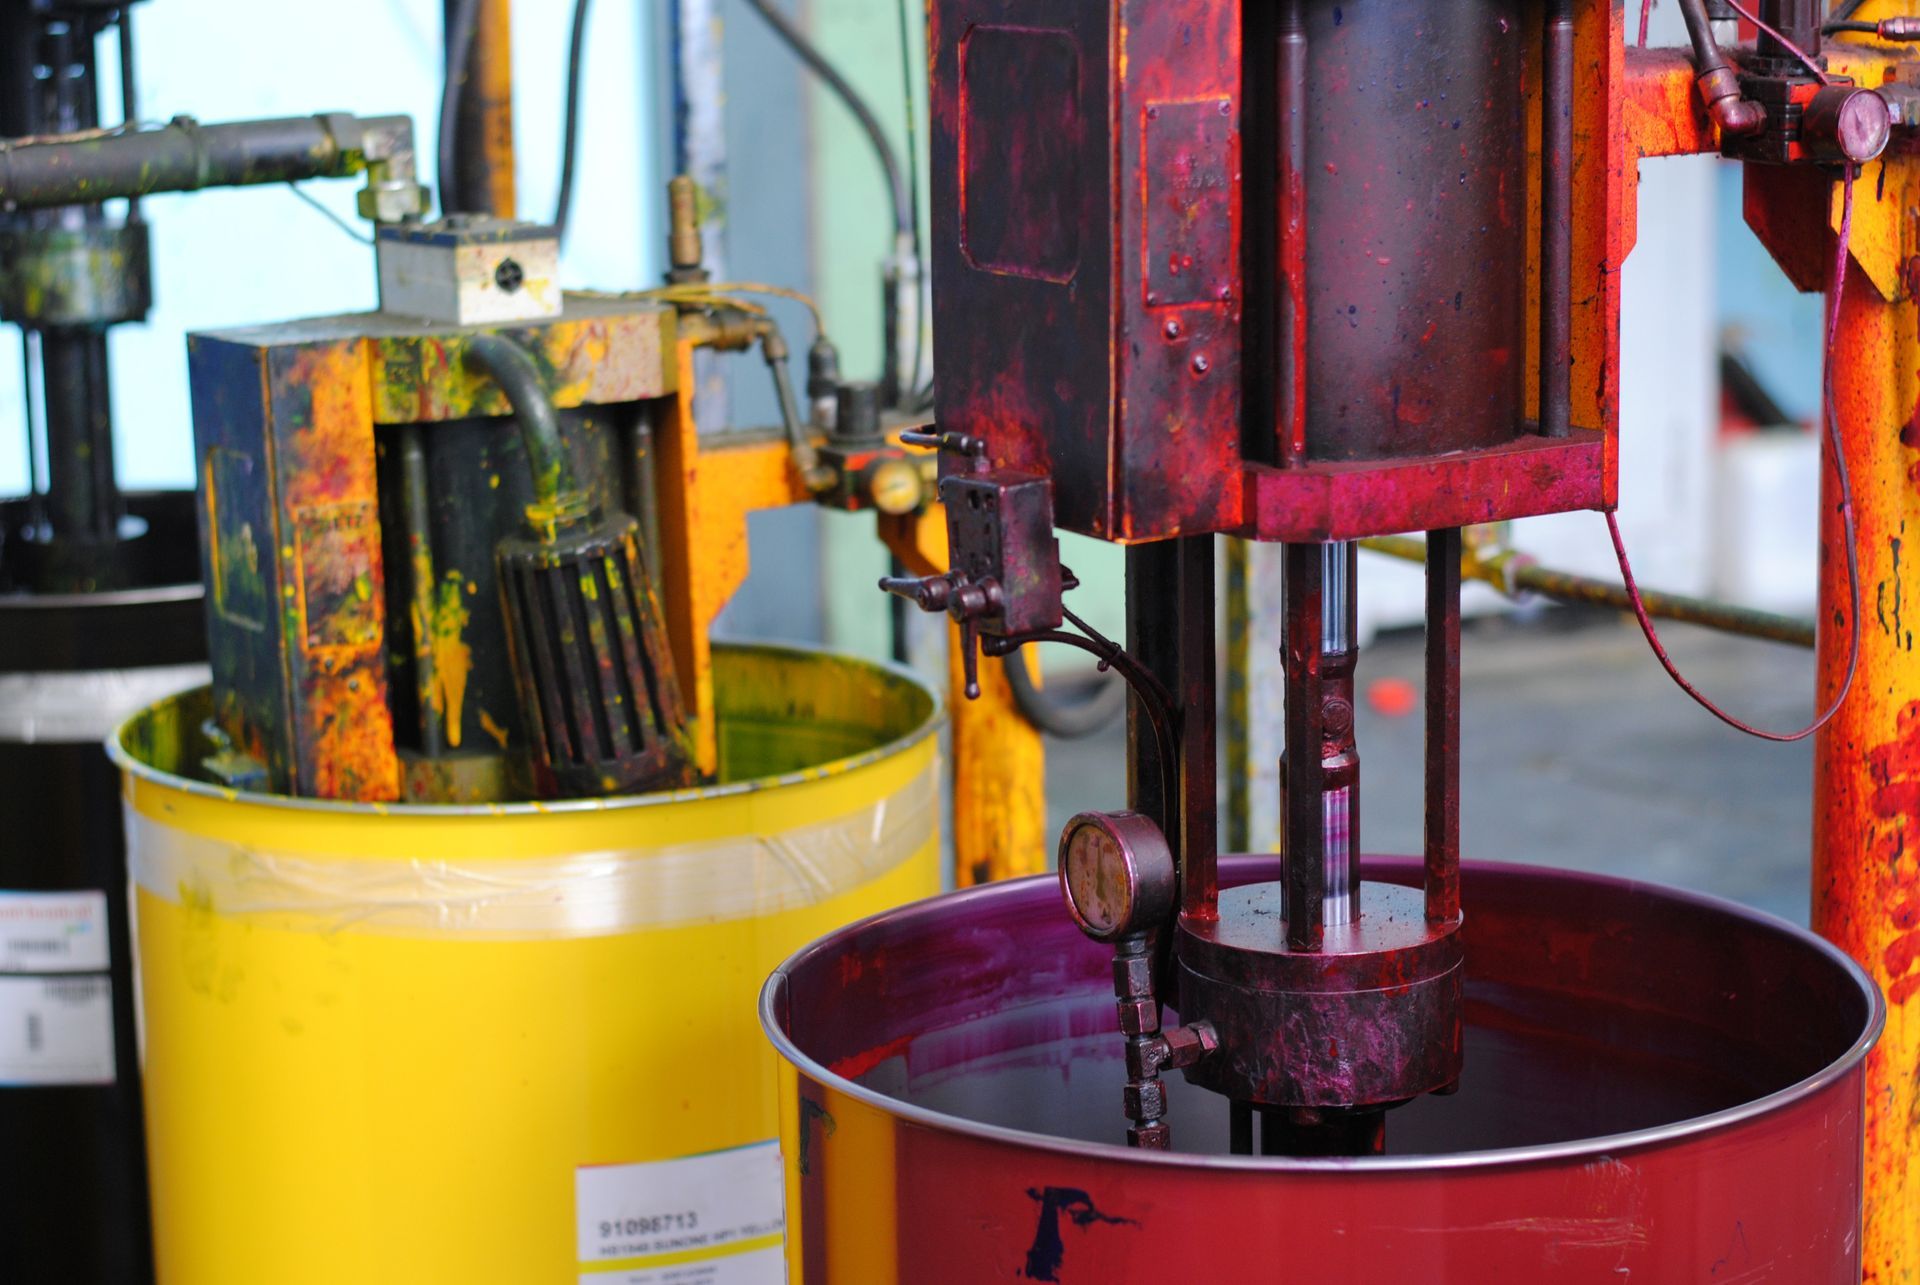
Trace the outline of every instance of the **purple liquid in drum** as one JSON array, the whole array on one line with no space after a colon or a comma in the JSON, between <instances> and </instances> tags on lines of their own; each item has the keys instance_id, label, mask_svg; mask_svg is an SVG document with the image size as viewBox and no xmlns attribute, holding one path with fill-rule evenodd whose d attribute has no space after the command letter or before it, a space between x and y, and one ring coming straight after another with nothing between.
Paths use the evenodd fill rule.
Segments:
<instances>
[{"instance_id":1,"label":"purple liquid in drum","mask_svg":"<svg viewBox=\"0 0 1920 1285\"><path fill-rule=\"evenodd\" d=\"M1804 933L1668 893L1548 871L1489 868L1469 881L1465 1069L1457 1095L1421 1098L1388 1114L1387 1155L1413 1156L1575 1142L1681 1123L1757 1100L1817 1073L1856 1040L1868 1006ZM1000 918L947 929L919 960L895 953L897 971L960 969L980 990L939 1012L859 1008L832 1040L860 1064L857 1083L908 1104L965 1120L1089 1142L1122 1143L1122 1047L1106 976L1105 951L1074 933L1063 912L1042 897L998 902ZM1167 1074L1175 1150L1224 1154L1227 1150L1227 1103ZM1411 882L1418 866L1370 860L1368 875ZM1244 883L1257 866L1237 860L1222 883ZM952 988L906 986L944 1005Z\"/></svg>"}]
</instances>

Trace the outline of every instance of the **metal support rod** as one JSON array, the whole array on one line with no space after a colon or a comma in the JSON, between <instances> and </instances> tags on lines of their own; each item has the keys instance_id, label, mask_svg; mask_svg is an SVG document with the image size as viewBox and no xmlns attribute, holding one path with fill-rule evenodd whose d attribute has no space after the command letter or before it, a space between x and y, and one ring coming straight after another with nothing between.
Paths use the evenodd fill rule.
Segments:
<instances>
[{"instance_id":1,"label":"metal support rod","mask_svg":"<svg viewBox=\"0 0 1920 1285\"><path fill-rule=\"evenodd\" d=\"M627 429L622 484L625 508L639 520L645 538L641 556L656 579L661 575L657 552L660 547L659 505L656 497L655 432L660 411L658 402L641 402Z\"/></svg>"},{"instance_id":2,"label":"metal support rod","mask_svg":"<svg viewBox=\"0 0 1920 1285\"><path fill-rule=\"evenodd\" d=\"M1285 860L1286 910L1289 949L1300 951L1318 950L1323 940L1323 903L1325 885L1321 747L1323 736L1321 675L1322 655L1322 551L1317 543L1287 544L1284 549L1286 700L1286 756L1283 781L1283 848Z\"/></svg>"},{"instance_id":3,"label":"metal support rod","mask_svg":"<svg viewBox=\"0 0 1920 1285\"><path fill-rule=\"evenodd\" d=\"M1283 0L1278 35L1277 78L1279 87L1277 136L1279 159L1277 235L1282 298L1277 321L1278 364L1281 375L1276 397L1283 464L1297 466L1306 463L1308 336L1306 193L1307 153L1308 55L1301 0Z\"/></svg>"},{"instance_id":4,"label":"metal support rod","mask_svg":"<svg viewBox=\"0 0 1920 1285\"><path fill-rule=\"evenodd\" d=\"M433 641L437 579L431 540L431 498L423 430L416 422L399 426L402 479L401 498L409 544L410 563L408 574L411 591L411 622L421 751L431 758L445 753L443 703L434 699L438 681Z\"/></svg>"},{"instance_id":5,"label":"metal support rod","mask_svg":"<svg viewBox=\"0 0 1920 1285\"><path fill-rule=\"evenodd\" d=\"M140 125L139 102L136 73L136 53L132 27L133 6L129 4L119 9L117 22L122 119L128 130L137 130ZM130 222L138 220L140 215L138 198L130 198L126 215Z\"/></svg>"},{"instance_id":6,"label":"metal support rod","mask_svg":"<svg viewBox=\"0 0 1920 1285\"><path fill-rule=\"evenodd\" d=\"M135 65L135 47L132 29L132 6L128 5L120 9L117 22L122 119L129 127L137 128L140 120Z\"/></svg>"},{"instance_id":7,"label":"metal support rod","mask_svg":"<svg viewBox=\"0 0 1920 1285\"><path fill-rule=\"evenodd\" d=\"M1155 714L1131 692L1128 704L1128 807L1153 819L1167 838L1182 876L1182 912L1204 919L1215 918L1217 813L1213 702L1214 654L1213 540L1207 535L1132 546L1126 550L1127 650L1181 708L1164 751L1175 759L1169 771L1152 723Z\"/></svg>"},{"instance_id":8,"label":"metal support rod","mask_svg":"<svg viewBox=\"0 0 1920 1285\"><path fill-rule=\"evenodd\" d=\"M1570 431L1571 380L1573 87L1574 37L1572 0L1549 0L1544 27L1542 94L1540 366L1539 381L1539 432L1546 437L1566 437Z\"/></svg>"},{"instance_id":9,"label":"metal support rod","mask_svg":"<svg viewBox=\"0 0 1920 1285\"><path fill-rule=\"evenodd\" d=\"M1227 668L1225 770L1227 775L1225 845L1229 852L1248 852L1251 838L1251 793L1252 759L1250 751L1251 712L1249 672L1252 656L1248 583L1250 542L1235 538L1226 539L1226 664Z\"/></svg>"},{"instance_id":10,"label":"metal support rod","mask_svg":"<svg viewBox=\"0 0 1920 1285\"><path fill-rule=\"evenodd\" d=\"M44 425L48 456L46 503L53 535L86 542L107 544L116 538L123 509L115 480L109 379L105 333L94 329L41 331Z\"/></svg>"},{"instance_id":11,"label":"metal support rod","mask_svg":"<svg viewBox=\"0 0 1920 1285\"><path fill-rule=\"evenodd\" d=\"M1424 863L1425 914L1430 922L1449 922L1460 914L1459 866L1460 608L1460 528L1448 528L1427 534L1432 555L1427 562L1425 676L1426 681Z\"/></svg>"},{"instance_id":12,"label":"metal support rod","mask_svg":"<svg viewBox=\"0 0 1920 1285\"><path fill-rule=\"evenodd\" d=\"M1353 721L1357 610L1356 551L1350 542L1334 542L1322 545L1323 587L1322 635L1322 821L1325 876L1323 920L1327 925L1346 924L1359 918L1361 890L1359 874L1360 766Z\"/></svg>"},{"instance_id":13,"label":"metal support rod","mask_svg":"<svg viewBox=\"0 0 1920 1285\"><path fill-rule=\"evenodd\" d=\"M1171 542L1161 541L1125 548L1126 649L1164 684L1177 682L1172 616L1166 605L1177 597ZM1153 713L1130 688L1127 712L1127 797L1129 809L1150 816L1177 849L1177 801L1167 798L1166 775L1152 723Z\"/></svg>"},{"instance_id":14,"label":"metal support rod","mask_svg":"<svg viewBox=\"0 0 1920 1285\"><path fill-rule=\"evenodd\" d=\"M1202 918L1217 914L1217 868L1218 822L1215 692L1216 676L1216 621L1214 539L1210 536L1190 536L1175 540L1178 578L1174 612L1178 627L1177 689L1180 798L1178 802L1179 834L1175 850L1181 875L1183 910Z\"/></svg>"},{"instance_id":15,"label":"metal support rod","mask_svg":"<svg viewBox=\"0 0 1920 1285\"><path fill-rule=\"evenodd\" d=\"M21 330L22 390L25 413L29 522L38 535L46 520L45 505L39 461L39 453L44 437L44 417L38 413L35 392L36 374L40 368L36 350L38 333L24 326Z\"/></svg>"},{"instance_id":16,"label":"metal support rod","mask_svg":"<svg viewBox=\"0 0 1920 1285\"><path fill-rule=\"evenodd\" d=\"M673 173L690 178L700 199L703 265L711 280L726 281L731 260L728 227L729 192L722 0L668 0L673 126ZM694 353L695 403L700 406L700 423L710 429L725 429L731 422L731 404L725 371L716 352L705 350Z\"/></svg>"},{"instance_id":17,"label":"metal support rod","mask_svg":"<svg viewBox=\"0 0 1920 1285\"><path fill-rule=\"evenodd\" d=\"M184 116L158 129L114 133L76 140L0 142L0 207L38 207L90 203L155 193L286 182L321 177L341 177L361 172L375 159L387 163L391 178L413 177L412 125L407 116L360 118L342 113L202 125Z\"/></svg>"},{"instance_id":18,"label":"metal support rod","mask_svg":"<svg viewBox=\"0 0 1920 1285\"><path fill-rule=\"evenodd\" d=\"M1253 1155L1253 1132L1252 1128L1254 1108L1251 1103L1232 1099L1229 1104L1229 1153L1235 1155Z\"/></svg>"},{"instance_id":19,"label":"metal support rod","mask_svg":"<svg viewBox=\"0 0 1920 1285\"><path fill-rule=\"evenodd\" d=\"M1267 1156L1278 1156L1288 1154L1287 1131L1283 1108L1263 1106L1258 1109L1260 1128L1260 1153Z\"/></svg>"},{"instance_id":20,"label":"metal support rod","mask_svg":"<svg viewBox=\"0 0 1920 1285\"><path fill-rule=\"evenodd\" d=\"M1633 607L1623 586L1536 565L1511 551L1483 558L1468 548L1460 566L1463 579L1489 584L1511 598L1530 593L1563 603L1597 606L1627 612ZM1815 641L1815 622L1680 594L1642 590L1642 598L1650 616L1683 622L1727 633L1812 649ZM1367 538L1360 543L1367 550L1411 562L1426 562L1428 546L1417 538L1399 536Z\"/></svg>"}]
</instances>

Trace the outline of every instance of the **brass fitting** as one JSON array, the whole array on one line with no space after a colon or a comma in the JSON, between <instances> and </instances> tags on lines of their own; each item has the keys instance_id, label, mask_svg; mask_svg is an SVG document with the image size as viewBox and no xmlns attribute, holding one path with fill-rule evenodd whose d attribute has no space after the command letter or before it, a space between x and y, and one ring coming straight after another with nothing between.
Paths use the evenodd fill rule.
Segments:
<instances>
[{"instance_id":1,"label":"brass fitting","mask_svg":"<svg viewBox=\"0 0 1920 1285\"><path fill-rule=\"evenodd\" d=\"M710 277L703 265L704 253L698 204L698 186L691 177L683 174L674 176L668 183L670 225L668 281L675 283L705 283Z\"/></svg>"}]
</instances>

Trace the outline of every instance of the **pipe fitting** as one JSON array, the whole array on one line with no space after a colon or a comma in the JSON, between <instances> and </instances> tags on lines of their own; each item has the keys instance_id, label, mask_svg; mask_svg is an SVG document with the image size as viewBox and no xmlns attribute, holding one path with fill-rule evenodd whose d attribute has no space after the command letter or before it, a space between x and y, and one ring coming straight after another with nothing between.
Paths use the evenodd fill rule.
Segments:
<instances>
[{"instance_id":1,"label":"pipe fitting","mask_svg":"<svg viewBox=\"0 0 1920 1285\"><path fill-rule=\"evenodd\" d=\"M1696 82L1710 116L1723 135L1749 136L1759 134L1766 125L1766 112L1762 104L1742 98L1737 75L1727 66L1720 66L1699 74Z\"/></svg>"}]
</instances>

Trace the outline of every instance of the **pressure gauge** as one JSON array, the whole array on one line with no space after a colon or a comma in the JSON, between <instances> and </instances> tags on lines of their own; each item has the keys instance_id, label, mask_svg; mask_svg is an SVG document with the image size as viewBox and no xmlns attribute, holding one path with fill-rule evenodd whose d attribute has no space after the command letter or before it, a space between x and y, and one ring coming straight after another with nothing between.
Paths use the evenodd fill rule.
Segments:
<instances>
[{"instance_id":1,"label":"pressure gauge","mask_svg":"<svg viewBox=\"0 0 1920 1285\"><path fill-rule=\"evenodd\" d=\"M1154 822L1142 814L1126 812L1084 812L1070 819L1061 836L1058 865L1062 891L1072 917L1084 933L1097 941L1109 941L1152 928L1164 921L1174 908L1177 895L1177 871L1168 843Z\"/></svg>"},{"instance_id":2,"label":"pressure gauge","mask_svg":"<svg viewBox=\"0 0 1920 1285\"><path fill-rule=\"evenodd\" d=\"M910 460L894 457L884 457L868 466L863 480L867 494L875 509L885 515L898 516L911 512L920 506L923 499L923 486L920 472Z\"/></svg>"}]
</instances>

